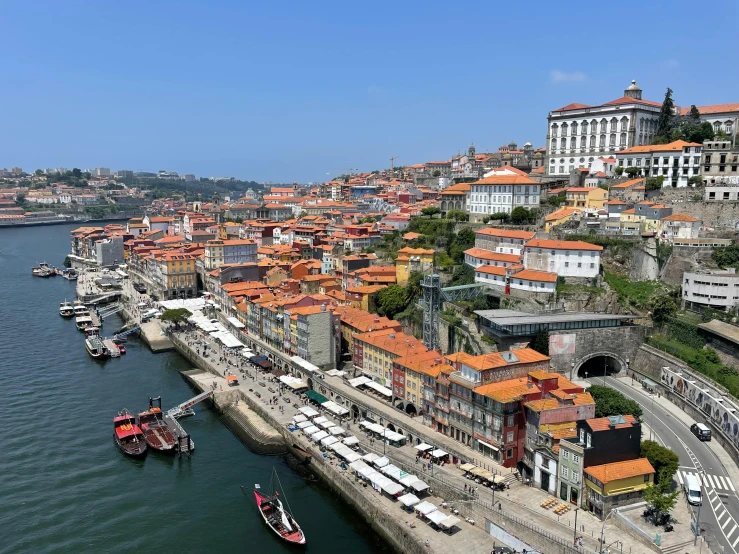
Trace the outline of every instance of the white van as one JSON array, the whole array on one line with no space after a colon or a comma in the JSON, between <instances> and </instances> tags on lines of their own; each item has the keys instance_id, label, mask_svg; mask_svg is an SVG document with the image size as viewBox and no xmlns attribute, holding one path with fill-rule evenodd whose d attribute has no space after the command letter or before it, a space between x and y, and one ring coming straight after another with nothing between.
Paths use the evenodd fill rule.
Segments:
<instances>
[{"instance_id":1,"label":"white van","mask_svg":"<svg viewBox=\"0 0 739 554\"><path fill-rule=\"evenodd\" d=\"M684 475L683 486L688 503L695 505L702 505L702 498L701 485L697 477L693 475Z\"/></svg>"}]
</instances>

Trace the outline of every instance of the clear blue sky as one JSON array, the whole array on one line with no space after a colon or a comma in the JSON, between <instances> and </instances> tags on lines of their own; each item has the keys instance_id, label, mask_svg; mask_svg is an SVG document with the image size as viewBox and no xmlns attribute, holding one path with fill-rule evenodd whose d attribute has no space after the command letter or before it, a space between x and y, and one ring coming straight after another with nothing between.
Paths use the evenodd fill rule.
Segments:
<instances>
[{"instance_id":1,"label":"clear blue sky","mask_svg":"<svg viewBox=\"0 0 739 554\"><path fill-rule=\"evenodd\" d=\"M65 167L160 170L281 182L323 180L352 168L367 170L389 167L389 156L399 156L398 165L448 158L474 141L479 152L513 141L544 146L547 112L570 102L598 103L619 97L632 78L637 80L646 98L660 101L669 85L679 105L739 102L736 33L739 23L739 2L718 0L705 5L681 0L604 3L590 2L260 2L243 0L114 2L4 0L2 4L0 114L0 167Z\"/></svg>"}]
</instances>

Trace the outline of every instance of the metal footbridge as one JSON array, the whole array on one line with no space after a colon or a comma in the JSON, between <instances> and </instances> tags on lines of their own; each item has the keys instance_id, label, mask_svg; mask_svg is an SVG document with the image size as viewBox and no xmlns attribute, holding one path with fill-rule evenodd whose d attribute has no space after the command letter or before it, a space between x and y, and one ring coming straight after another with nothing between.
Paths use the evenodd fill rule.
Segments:
<instances>
[{"instance_id":1,"label":"metal footbridge","mask_svg":"<svg viewBox=\"0 0 739 554\"><path fill-rule=\"evenodd\" d=\"M139 332L141 328L138 326L129 330L119 333L118 333L113 336L113 339L119 340L124 338L134 333Z\"/></svg>"}]
</instances>

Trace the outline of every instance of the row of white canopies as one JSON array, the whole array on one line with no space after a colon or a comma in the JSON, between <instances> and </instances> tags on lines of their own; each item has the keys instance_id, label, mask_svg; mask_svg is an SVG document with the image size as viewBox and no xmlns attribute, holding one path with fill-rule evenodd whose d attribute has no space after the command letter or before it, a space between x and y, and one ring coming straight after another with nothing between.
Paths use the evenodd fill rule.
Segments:
<instances>
[{"instance_id":1,"label":"row of white canopies","mask_svg":"<svg viewBox=\"0 0 739 554\"><path fill-rule=\"evenodd\" d=\"M213 322L200 311L195 311L188 319L189 322L195 325L200 329L222 343L226 348L241 348L245 345L235 337L225 326L218 322Z\"/></svg>"},{"instance_id":2,"label":"row of white canopies","mask_svg":"<svg viewBox=\"0 0 739 554\"><path fill-rule=\"evenodd\" d=\"M390 430L378 424L368 421L364 420L359 423L360 428L366 429L375 433L381 437L383 437L389 441L400 441L406 438L404 435Z\"/></svg>"},{"instance_id":3,"label":"row of white canopies","mask_svg":"<svg viewBox=\"0 0 739 554\"><path fill-rule=\"evenodd\" d=\"M359 444L359 438L352 436L347 436L346 430L324 417L315 417L311 421L306 415L299 413L293 417L293 423L312 440L334 451L344 459L349 462L358 460L360 456L348 447ZM312 410L317 415L316 410Z\"/></svg>"},{"instance_id":4,"label":"row of white canopies","mask_svg":"<svg viewBox=\"0 0 739 554\"><path fill-rule=\"evenodd\" d=\"M361 376L348 380L349 384L355 388L359 388L361 386L365 386L370 389L386 397L392 397L392 393L391 389L383 386L369 378L365 376Z\"/></svg>"},{"instance_id":5,"label":"row of white canopies","mask_svg":"<svg viewBox=\"0 0 739 554\"><path fill-rule=\"evenodd\" d=\"M425 443L421 443L414 447L417 450L422 453L429 453L431 457L435 459L442 458L449 455L447 452L441 449L436 448L431 445Z\"/></svg>"}]
</instances>

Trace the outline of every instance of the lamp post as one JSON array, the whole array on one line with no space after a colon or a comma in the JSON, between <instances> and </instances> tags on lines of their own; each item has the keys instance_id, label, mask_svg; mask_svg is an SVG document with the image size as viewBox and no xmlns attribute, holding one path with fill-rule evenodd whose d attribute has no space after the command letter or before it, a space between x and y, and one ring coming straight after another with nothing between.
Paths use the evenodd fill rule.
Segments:
<instances>
[{"instance_id":1,"label":"lamp post","mask_svg":"<svg viewBox=\"0 0 739 554\"><path fill-rule=\"evenodd\" d=\"M573 360L571 363L571 365L570 380L572 381L574 375L574 371L575 363Z\"/></svg>"},{"instance_id":2,"label":"lamp post","mask_svg":"<svg viewBox=\"0 0 739 554\"><path fill-rule=\"evenodd\" d=\"M577 517L579 509L580 508L575 508L574 514L575 516L574 522L573 539L573 544L577 545Z\"/></svg>"},{"instance_id":3,"label":"lamp post","mask_svg":"<svg viewBox=\"0 0 739 554\"><path fill-rule=\"evenodd\" d=\"M615 509L611 509L603 521L601 530L600 543L599 554L603 554L605 549L604 544L604 530L605 524L607 520L615 511Z\"/></svg>"}]
</instances>

